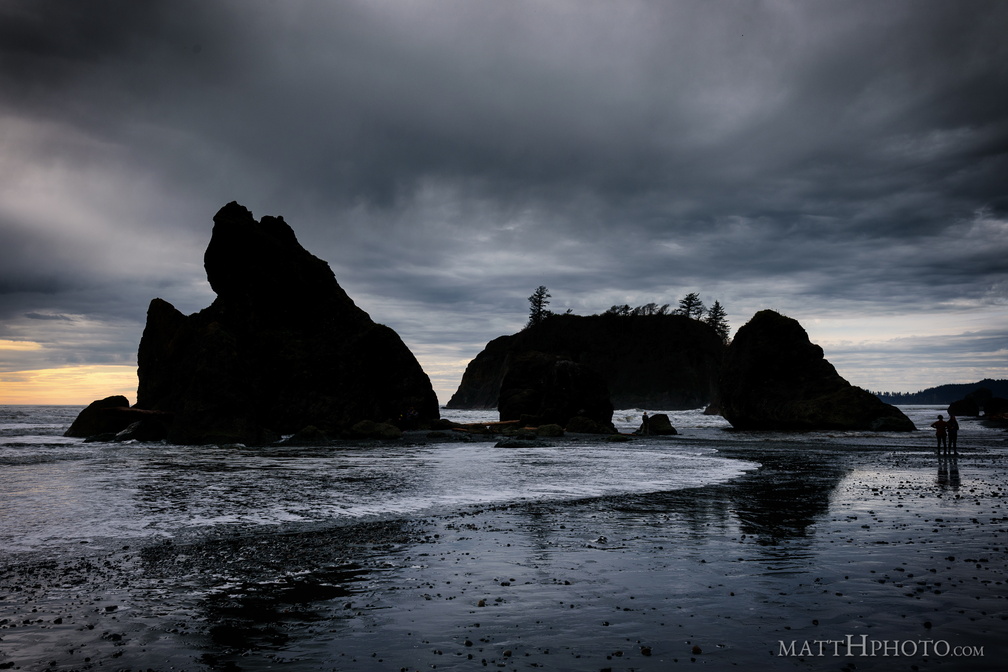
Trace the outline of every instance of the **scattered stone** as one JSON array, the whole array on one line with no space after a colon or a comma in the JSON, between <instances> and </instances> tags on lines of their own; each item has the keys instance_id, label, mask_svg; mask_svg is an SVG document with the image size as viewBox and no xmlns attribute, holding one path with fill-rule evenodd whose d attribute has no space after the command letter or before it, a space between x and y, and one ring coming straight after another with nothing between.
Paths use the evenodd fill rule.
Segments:
<instances>
[{"instance_id":1,"label":"scattered stone","mask_svg":"<svg viewBox=\"0 0 1008 672\"><path fill-rule=\"evenodd\" d=\"M573 433L596 434L612 434L616 431L613 426L604 424L583 416L578 415L571 418L566 425L566 431Z\"/></svg>"},{"instance_id":2,"label":"scattered stone","mask_svg":"<svg viewBox=\"0 0 1008 672\"><path fill-rule=\"evenodd\" d=\"M536 430L536 435L543 437L562 437L564 434L564 429L560 425L551 423L539 426Z\"/></svg>"},{"instance_id":3,"label":"scattered stone","mask_svg":"<svg viewBox=\"0 0 1008 672\"><path fill-rule=\"evenodd\" d=\"M550 445L550 444L539 440L518 438L506 438L498 441L494 446L498 448L527 448L546 447Z\"/></svg>"},{"instance_id":4,"label":"scattered stone","mask_svg":"<svg viewBox=\"0 0 1008 672\"><path fill-rule=\"evenodd\" d=\"M391 440L395 440L402 437L402 431L396 426L390 423L380 422L375 422L371 420L364 420L357 423L352 427L351 432L353 438L360 439Z\"/></svg>"}]
</instances>

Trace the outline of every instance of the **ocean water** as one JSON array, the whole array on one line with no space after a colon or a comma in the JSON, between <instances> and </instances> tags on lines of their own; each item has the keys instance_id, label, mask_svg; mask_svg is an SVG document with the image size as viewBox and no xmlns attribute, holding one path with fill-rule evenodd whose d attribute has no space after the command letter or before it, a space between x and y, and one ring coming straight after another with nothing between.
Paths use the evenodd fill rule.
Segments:
<instances>
[{"instance_id":1,"label":"ocean water","mask_svg":"<svg viewBox=\"0 0 1008 672\"><path fill-rule=\"evenodd\" d=\"M136 443L88 443L62 435L81 408L60 406L1 406L0 411L0 554L53 550L81 544L113 545L132 540L201 537L259 528L294 529L372 519L378 520L425 515L479 505L570 500L682 490L730 481L759 467L758 462L720 454L723 446L772 441L874 449L880 446L909 451L931 450L930 423L939 407L908 407L904 409L922 430L907 434L830 432L793 435L736 432L720 417L703 415L701 410L667 412L681 435L614 444L572 439L551 447L495 448L494 442L363 445L253 448ZM963 419L964 441L1002 442L1006 433L984 428L975 420ZM629 432L639 425L641 409L625 409L615 412L614 421L620 431ZM447 418L462 422L496 420L496 413L482 411L442 411Z\"/></svg>"},{"instance_id":2,"label":"ocean water","mask_svg":"<svg viewBox=\"0 0 1008 672\"><path fill-rule=\"evenodd\" d=\"M705 445L637 442L631 444L569 443L555 447L495 448L495 441L324 447L259 447L180 446L163 443L88 443L62 435L80 409L76 407L0 406L0 550L19 552L78 544L118 544L125 540L201 536L259 526L292 528L346 521L406 517L477 505L530 501L577 499L633 493L669 491L726 481L758 466L748 461L719 457L716 448ZM493 413L463 411L447 416L462 422L497 419ZM697 423L710 424L702 414L695 413Z\"/></svg>"}]
</instances>

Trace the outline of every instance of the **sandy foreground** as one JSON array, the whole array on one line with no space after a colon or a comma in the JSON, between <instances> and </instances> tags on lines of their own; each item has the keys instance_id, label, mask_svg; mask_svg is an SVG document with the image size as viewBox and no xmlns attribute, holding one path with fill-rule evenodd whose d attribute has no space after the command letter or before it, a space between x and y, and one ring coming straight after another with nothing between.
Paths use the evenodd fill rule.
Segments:
<instances>
[{"instance_id":1,"label":"sandy foreground","mask_svg":"<svg viewBox=\"0 0 1008 672\"><path fill-rule=\"evenodd\" d=\"M417 518L112 547L82 544L76 556L16 555L0 564L0 669L45 670L641 670L677 669L1008 670L1008 478L1004 453L963 451L957 460L940 460L932 454L865 447L847 450L777 442L766 446L723 449L764 466L727 484L661 494L463 509Z\"/></svg>"}]
</instances>

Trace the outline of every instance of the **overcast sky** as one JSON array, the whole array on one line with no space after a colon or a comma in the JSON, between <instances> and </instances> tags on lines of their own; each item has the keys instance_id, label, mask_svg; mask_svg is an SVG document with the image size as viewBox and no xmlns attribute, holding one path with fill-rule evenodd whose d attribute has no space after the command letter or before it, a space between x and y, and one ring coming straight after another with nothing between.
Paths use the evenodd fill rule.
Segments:
<instances>
[{"instance_id":1,"label":"overcast sky","mask_svg":"<svg viewBox=\"0 0 1008 672\"><path fill-rule=\"evenodd\" d=\"M201 263L216 210L233 199L262 215L283 215L308 250L330 263L342 287L377 321L395 328L429 372L443 404L455 389L465 365L492 338L522 328L533 288L547 285L554 310L591 314L615 304L674 303L689 291L725 306L733 331L767 306L799 320L847 380L867 388L907 391L1008 373L1008 3L925 1L770 2L531 0L193 1L0 0L0 383L9 401L56 373L127 371L134 400L136 352L150 299L158 296L191 313L213 301ZM112 392L77 382L81 404Z\"/></svg>"}]
</instances>

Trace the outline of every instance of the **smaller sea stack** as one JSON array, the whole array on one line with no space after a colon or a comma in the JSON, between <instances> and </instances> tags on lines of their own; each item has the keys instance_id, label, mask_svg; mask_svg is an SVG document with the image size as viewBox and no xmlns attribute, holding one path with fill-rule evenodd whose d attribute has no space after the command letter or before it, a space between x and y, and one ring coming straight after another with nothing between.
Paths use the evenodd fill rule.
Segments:
<instances>
[{"instance_id":1,"label":"smaller sea stack","mask_svg":"<svg viewBox=\"0 0 1008 672\"><path fill-rule=\"evenodd\" d=\"M771 310L762 310L739 329L728 350L720 381L720 403L722 415L737 429L756 430L834 430L913 431L916 427L898 408L884 403L874 395L847 382L824 357L823 350L811 342L806 332L797 321Z\"/></svg>"}]
</instances>

